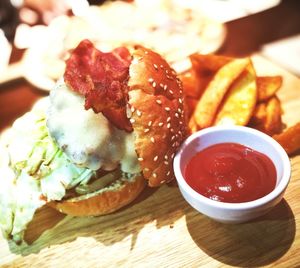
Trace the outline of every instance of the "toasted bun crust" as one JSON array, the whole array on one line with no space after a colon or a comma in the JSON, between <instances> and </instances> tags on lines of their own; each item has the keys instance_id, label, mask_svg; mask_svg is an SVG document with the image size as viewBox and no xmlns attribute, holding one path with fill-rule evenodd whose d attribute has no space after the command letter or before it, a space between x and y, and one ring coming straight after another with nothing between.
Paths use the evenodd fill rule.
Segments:
<instances>
[{"instance_id":1,"label":"toasted bun crust","mask_svg":"<svg viewBox=\"0 0 300 268\"><path fill-rule=\"evenodd\" d=\"M141 46L137 46L133 52L133 60L130 67L129 90L129 104L131 108L131 116L130 120L132 124L136 138L135 142L135 146L144 176L148 181L149 186L157 186L174 178L173 167L173 159L178 148L182 142L186 135L186 126L183 102L183 94L181 81L177 78L174 70L170 68L169 64L158 54Z\"/></svg>"},{"instance_id":2,"label":"toasted bun crust","mask_svg":"<svg viewBox=\"0 0 300 268\"><path fill-rule=\"evenodd\" d=\"M137 175L129 180L127 179L121 178L111 185L99 191L90 194L77 197L57 202L50 202L48 205L54 208L63 213L68 214L74 216L95 216L108 214L113 212L123 207L131 202L141 193L144 188L146 184L144 179L142 175Z\"/></svg>"}]
</instances>

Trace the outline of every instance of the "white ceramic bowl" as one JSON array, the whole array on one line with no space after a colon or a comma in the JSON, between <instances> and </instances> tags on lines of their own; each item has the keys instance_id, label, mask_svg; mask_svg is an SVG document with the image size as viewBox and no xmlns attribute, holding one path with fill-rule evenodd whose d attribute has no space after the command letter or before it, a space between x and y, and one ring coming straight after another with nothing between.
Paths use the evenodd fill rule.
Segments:
<instances>
[{"instance_id":1,"label":"white ceramic bowl","mask_svg":"<svg viewBox=\"0 0 300 268\"><path fill-rule=\"evenodd\" d=\"M179 188L183 196L190 205L203 214L217 221L228 223L239 223L251 220L266 213L277 204L281 201L285 190L289 182L291 171L291 167L289 159L283 148L273 139L269 136L261 132L251 128L239 126L221 127L217 126L208 128L197 132L188 137L179 150L174 159L174 170L176 178L178 182ZM185 180L183 175L185 167L191 158L198 152L203 149L212 145L226 142L238 143L265 154L272 160L275 166L277 174L277 180L275 188L272 192L263 197L250 202L236 203L230 203L215 201L208 198L198 193L189 186Z\"/></svg>"}]
</instances>

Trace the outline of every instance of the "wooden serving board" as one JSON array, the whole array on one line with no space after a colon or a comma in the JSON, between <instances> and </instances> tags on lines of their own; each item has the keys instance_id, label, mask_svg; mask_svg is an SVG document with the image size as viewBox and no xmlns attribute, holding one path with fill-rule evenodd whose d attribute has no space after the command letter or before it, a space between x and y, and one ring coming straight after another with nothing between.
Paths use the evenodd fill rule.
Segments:
<instances>
[{"instance_id":1,"label":"wooden serving board","mask_svg":"<svg viewBox=\"0 0 300 268\"><path fill-rule=\"evenodd\" d=\"M26 236L32 244L18 246L5 240L0 235L0 266L27 267L198 267L202 266L211 267L241 266L245 267L272 266L296 267L300 262L300 154L291 157L292 171L292 177L283 201L265 216L248 223L236 225L227 225L216 222L200 214L187 204L182 197L176 184L163 186L157 189L148 189L131 205L111 215L91 218L74 218L60 214L49 208L40 211L29 227ZM284 110L283 120L288 126L300 121L300 80L292 75L258 56L254 56L254 62L259 75L281 74L284 78L284 82L279 94Z\"/></svg>"}]
</instances>

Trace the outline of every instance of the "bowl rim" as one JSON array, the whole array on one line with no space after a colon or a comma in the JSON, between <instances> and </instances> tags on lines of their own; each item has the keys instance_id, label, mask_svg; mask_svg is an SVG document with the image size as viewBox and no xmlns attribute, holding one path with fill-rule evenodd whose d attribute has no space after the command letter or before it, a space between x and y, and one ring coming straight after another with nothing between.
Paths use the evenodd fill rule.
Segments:
<instances>
[{"instance_id":1,"label":"bowl rim","mask_svg":"<svg viewBox=\"0 0 300 268\"><path fill-rule=\"evenodd\" d=\"M175 156L173 164L173 168L175 176L180 188L181 188L194 199L208 206L216 208L221 208L227 210L246 210L263 206L275 200L279 196L283 194L289 183L291 175L291 166L289 158L287 154L280 144L270 136L258 130L244 126L213 126L198 131L189 136L183 143ZM192 142L196 139L208 134L213 134L217 135L224 132L231 131L245 133L249 133L260 138L262 141L267 143L274 148L281 160L283 169L281 181L276 186L270 193L258 199L252 201L236 203L222 202L210 199L196 192L185 180L180 167L183 152L188 146ZM215 143L214 144L227 142L225 138L223 141ZM221 136L225 137L227 136L223 135Z\"/></svg>"}]
</instances>

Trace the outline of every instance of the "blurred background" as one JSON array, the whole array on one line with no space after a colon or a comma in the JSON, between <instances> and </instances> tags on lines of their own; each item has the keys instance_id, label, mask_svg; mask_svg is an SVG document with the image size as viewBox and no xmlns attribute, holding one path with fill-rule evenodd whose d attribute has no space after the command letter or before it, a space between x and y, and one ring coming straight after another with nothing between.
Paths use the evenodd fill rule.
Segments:
<instances>
[{"instance_id":1,"label":"blurred background","mask_svg":"<svg viewBox=\"0 0 300 268\"><path fill-rule=\"evenodd\" d=\"M194 52L205 53L212 53L237 57L248 56L255 53L260 54L294 74L300 77L300 1L294 0L254 0L250 1L238 0L155 0L151 1L143 0L128 1L64 0L0 0L0 130L11 124L13 120L28 110L32 103L42 96L47 95L54 82L62 75L64 68L64 62L70 50L84 38L89 38L103 51L122 45L131 45L135 43L140 43L150 47L164 55L177 71L181 71L188 67L185 61L188 56Z\"/></svg>"}]
</instances>

